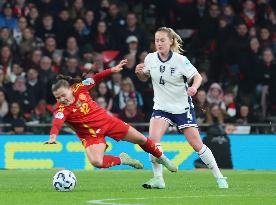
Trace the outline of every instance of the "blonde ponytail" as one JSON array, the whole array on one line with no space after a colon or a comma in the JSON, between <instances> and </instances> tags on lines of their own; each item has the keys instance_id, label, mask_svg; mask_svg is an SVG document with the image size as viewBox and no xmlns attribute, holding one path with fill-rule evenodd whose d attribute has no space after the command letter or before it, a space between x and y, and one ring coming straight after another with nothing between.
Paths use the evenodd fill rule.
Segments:
<instances>
[{"instance_id":1,"label":"blonde ponytail","mask_svg":"<svg viewBox=\"0 0 276 205\"><path fill-rule=\"evenodd\" d=\"M172 29L167 27L161 27L155 32L163 31L161 32L165 32L167 33L169 38L173 40L173 42L171 46L171 51L176 52L181 54L184 50L182 48L183 41L179 35Z\"/></svg>"}]
</instances>

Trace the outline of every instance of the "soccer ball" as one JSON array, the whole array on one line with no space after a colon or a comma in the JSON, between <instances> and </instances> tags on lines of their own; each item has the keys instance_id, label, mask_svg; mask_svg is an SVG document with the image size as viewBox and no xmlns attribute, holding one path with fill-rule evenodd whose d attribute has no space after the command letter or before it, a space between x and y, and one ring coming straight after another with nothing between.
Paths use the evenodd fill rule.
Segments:
<instances>
[{"instance_id":1,"label":"soccer ball","mask_svg":"<svg viewBox=\"0 0 276 205\"><path fill-rule=\"evenodd\" d=\"M67 170L63 170L56 173L53 178L53 184L54 188L58 191L65 192L71 191L75 188L77 181L76 177L75 176L72 171Z\"/></svg>"}]
</instances>

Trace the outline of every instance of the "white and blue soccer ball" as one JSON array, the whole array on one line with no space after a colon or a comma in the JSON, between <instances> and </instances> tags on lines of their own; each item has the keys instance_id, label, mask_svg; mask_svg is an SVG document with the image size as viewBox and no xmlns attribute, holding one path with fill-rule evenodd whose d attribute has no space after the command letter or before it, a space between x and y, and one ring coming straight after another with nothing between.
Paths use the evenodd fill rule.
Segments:
<instances>
[{"instance_id":1,"label":"white and blue soccer ball","mask_svg":"<svg viewBox=\"0 0 276 205\"><path fill-rule=\"evenodd\" d=\"M68 170L61 170L54 175L53 180L53 184L54 188L58 191L65 192L72 191L75 187L77 183L77 180L73 172L72 172Z\"/></svg>"}]
</instances>

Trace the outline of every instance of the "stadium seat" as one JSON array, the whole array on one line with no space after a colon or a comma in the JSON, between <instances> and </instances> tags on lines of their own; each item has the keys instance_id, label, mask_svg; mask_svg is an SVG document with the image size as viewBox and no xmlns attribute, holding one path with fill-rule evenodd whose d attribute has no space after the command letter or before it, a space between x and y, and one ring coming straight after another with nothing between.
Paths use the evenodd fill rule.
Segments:
<instances>
[{"instance_id":1,"label":"stadium seat","mask_svg":"<svg viewBox=\"0 0 276 205\"><path fill-rule=\"evenodd\" d=\"M113 60L119 55L120 51L116 50L106 50L108 51L104 51L102 52L103 62L104 64L108 64L109 63Z\"/></svg>"}]
</instances>

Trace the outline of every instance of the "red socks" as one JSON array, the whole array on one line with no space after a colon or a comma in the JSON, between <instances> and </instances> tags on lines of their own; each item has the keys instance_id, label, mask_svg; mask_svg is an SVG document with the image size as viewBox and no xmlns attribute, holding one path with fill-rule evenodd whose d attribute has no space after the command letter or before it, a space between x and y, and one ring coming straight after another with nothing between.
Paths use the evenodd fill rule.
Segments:
<instances>
[{"instance_id":1,"label":"red socks","mask_svg":"<svg viewBox=\"0 0 276 205\"><path fill-rule=\"evenodd\" d=\"M102 168L108 168L116 165L120 165L121 163L121 159L119 157L115 157L110 155L104 155L103 159L103 163L101 167Z\"/></svg>"},{"instance_id":2,"label":"red socks","mask_svg":"<svg viewBox=\"0 0 276 205\"><path fill-rule=\"evenodd\" d=\"M149 153L153 155L153 156L158 158L161 157L162 153L152 140L149 138L147 138L147 140L145 144L143 145L139 145L144 151Z\"/></svg>"}]
</instances>

